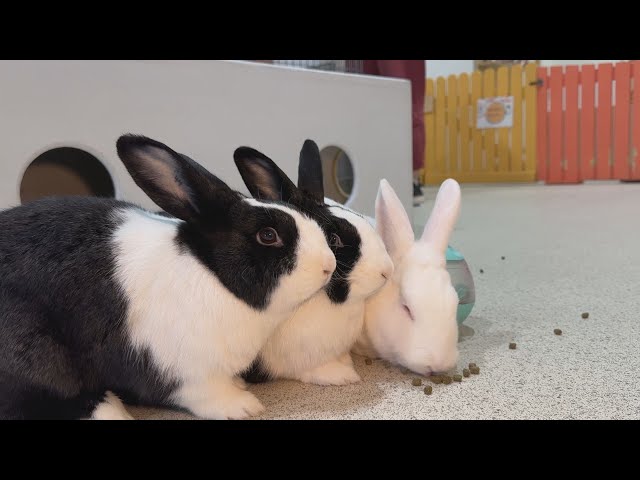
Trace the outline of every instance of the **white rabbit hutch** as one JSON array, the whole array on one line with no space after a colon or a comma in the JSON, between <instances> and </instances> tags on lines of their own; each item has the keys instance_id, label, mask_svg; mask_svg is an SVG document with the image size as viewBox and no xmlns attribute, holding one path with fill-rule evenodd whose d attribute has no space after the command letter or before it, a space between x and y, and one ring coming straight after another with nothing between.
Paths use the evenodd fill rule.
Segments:
<instances>
[{"instance_id":1,"label":"white rabbit hutch","mask_svg":"<svg viewBox=\"0 0 640 480\"><path fill-rule=\"evenodd\" d=\"M372 217L379 179L388 178L407 209L411 209L411 102L409 81L241 61L131 61L0 61L0 208L6 208L43 196L55 194L78 194L110 196L135 202L150 208L156 208L130 178L117 156L115 146L116 139L123 133L138 133L154 138L195 159L234 188L247 192L231 158L234 151L240 145L250 146L270 155L295 182L299 151L305 138L313 138L322 149L327 195Z\"/></svg>"}]
</instances>

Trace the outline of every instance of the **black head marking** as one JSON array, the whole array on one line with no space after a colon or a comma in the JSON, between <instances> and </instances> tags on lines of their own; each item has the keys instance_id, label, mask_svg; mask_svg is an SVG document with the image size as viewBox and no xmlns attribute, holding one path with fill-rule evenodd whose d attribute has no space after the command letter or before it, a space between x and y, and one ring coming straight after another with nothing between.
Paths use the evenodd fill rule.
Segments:
<instances>
[{"instance_id":1,"label":"black head marking","mask_svg":"<svg viewBox=\"0 0 640 480\"><path fill-rule=\"evenodd\" d=\"M337 267L328 286L326 288L327 295L333 303L342 303L347 300L349 294L350 288L348 277L361 256L361 238L356 228L348 221L339 217L331 216L332 222L324 228L325 234L335 233L340 237L342 246L337 248L332 247L336 260Z\"/></svg>"},{"instance_id":2,"label":"black head marking","mask_svg":"<svg viewBox=\"0 0 640 480\"><path fill-rule=\"evenodd\" d=\"M324 196L323 175L321 157L319 149L316 143L312 140L307 139L304 143L299 156L298 179L298 188L308 194L318 202L324 203Z\"/></svg>"},{"instance_id":3,"label":"black head marking","mask_svg":"<svg viewBox=\"0 0 640 480\"><path fill-rule=\"evenodd\" d=\"M270 296L278 285L280 277L291 273L296 265L296 252L299 239L299 233L294 218L285 212L274 208L252 206L246 202L237 202L226 215L226 223L222 224L219 219L213 219L210 226L205 223L197 226L187 223L181 224L177 240L181 246L189 249L206 267L210 269L227 289L237 297L252 307L263 311L268 305ZM277 247L264 245L257 240L257 233L266 228L275 229L283 244Z\"/></svg>"}]
</instances>

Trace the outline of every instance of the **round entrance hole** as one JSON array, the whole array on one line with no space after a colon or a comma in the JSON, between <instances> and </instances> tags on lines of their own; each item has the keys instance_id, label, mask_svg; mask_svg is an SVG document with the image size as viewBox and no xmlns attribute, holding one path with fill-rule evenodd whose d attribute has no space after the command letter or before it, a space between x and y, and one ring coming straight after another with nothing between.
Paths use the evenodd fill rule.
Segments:
<instances>
[{"instance_id":1,"label":"round entrance hole","mask_svg":"<svg viewBox=\"0 0 640 480\"><path fill-rule=\"evenodd\" d=\"M33 160L24 173L20 186L20 197L22 204L44 197L74 195L106 197L115 197L115 188L111 176L100 160L91 154L81 149L70 147L59 147L46 151Z\"/></svg>"},{"instance_id":2,"label":"round entrance hole","mask_svg":"<svg viewBox=\"0 0 640 480\"><path fill-rule=\"evenodd\" d=\"M324 148L320 151L322 160L325 196L335 201L343 204L347 202L351 195L353 190L354 180L354 171L352 161L346 152L339 147L330 145Z\"/></svg>"}]
</instances>

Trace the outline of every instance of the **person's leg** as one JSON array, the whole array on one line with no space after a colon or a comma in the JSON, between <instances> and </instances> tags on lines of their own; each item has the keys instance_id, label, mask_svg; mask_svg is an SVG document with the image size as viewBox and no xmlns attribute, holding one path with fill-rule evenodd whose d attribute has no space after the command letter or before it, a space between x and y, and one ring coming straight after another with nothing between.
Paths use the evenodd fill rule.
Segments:
<instances>
[{"instance_id":1,"label":"person's leg","mask_svg":"<svg viewBox=\"0 0 640 480\"><path fill-rule=\"evenodd\" d=\"M410 79L411 83L412 109L412 128L413 152L412 159L414 179L414 203L420 203L424 201L424 195L421 188L420 174L424 166L425 143L424 120L424 106L425 84L426 69L424 60L379 60L378 65L381 75L390 77Z\"/></svg>"},{"instance_id":2,"label":"person's leg","mask_svg":"<svg viewBox=\"0 0 640 480\"><path fill-rule=\"evenodd\" d=\"M363 60L363 73L367 75L380 75L380 72L378 68L378 60Z\"/></svg>"}]
</instances>

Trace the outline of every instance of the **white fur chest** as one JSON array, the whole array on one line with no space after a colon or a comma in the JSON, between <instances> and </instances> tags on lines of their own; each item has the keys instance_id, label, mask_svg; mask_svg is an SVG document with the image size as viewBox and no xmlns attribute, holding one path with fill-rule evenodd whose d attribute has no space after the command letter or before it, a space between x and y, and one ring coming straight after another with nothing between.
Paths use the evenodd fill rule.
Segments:
<instances>
[{"instance_id":1,"label":"white fur chest","mask_svg":"<svg viewBox=\"0 0 640 480\"><path fill-rule=\"evenodd\" d=\"M163 218L159 222L157 216L134 210L123 211L124 221L113 237L118 254L116 276L123 288L129 303L127 326L131 340L136 347L148 348L157 366L180 379L201 378L216 373L235 374L249 366L268 337L284 317L257 312L227 291L214 275L189 254L180 252L174 240L179 221Z\"/></svg>"},{"instance_id":2,"label":"white fur chest","mask_svg":"<svg viewBox=\"0 0 640 480\"><path fill-rule=\"evenodd\" d=\"M349 351L361 332L364 320L364 301L347 302L339 305L332 304L325 292L317 294L299 308L294 316L283 322L269 339L261 351L262 359L270 372L278 376L295 376L306 370L314 368Z\"/></svg>"}]
</instances>

